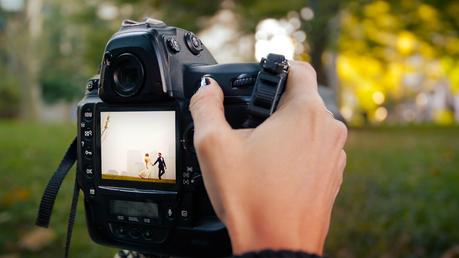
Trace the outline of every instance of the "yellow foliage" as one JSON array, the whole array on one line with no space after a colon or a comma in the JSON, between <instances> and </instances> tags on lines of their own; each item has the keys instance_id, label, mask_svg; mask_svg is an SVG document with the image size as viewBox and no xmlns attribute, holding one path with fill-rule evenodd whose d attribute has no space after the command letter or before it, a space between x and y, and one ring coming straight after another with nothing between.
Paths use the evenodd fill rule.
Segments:
<instances>
[{"instance_id":1,"label":"yellow foliage","mask_svg":"<svg viewBox=\"0 0 459 258\"><path fill-rule=\"evenodd\" d=\"M348 55L339 55L337 61L337 72L343 87L351 89L357 98L359 107L365 110L374 110L385 100L379 101L375 101L375 95L381 95L385 98L386 92L388 92L393 96L398 96L399 87L404 68L402 64L396 63L391 63L388 67L384 66L382 62L370 56L359 56L350 54Z\"/></svg>"},{"instance_id":2,"label":"yellow foliage","mask_svg":"<svg viewBox=\"0 0 459 258\"><path fill-rule=\"evenodd\" d=\"M386 13L382 13L384 14L381 14L377 17L375 17L376 24L381 28L383 28L387 30L392 30L396 28L398 24L396 18L391 15L392 14Z\"/></svg>"},{"instance_id":3,"label":"yellow foliage","mask_svg":"<svg viewBox=\"0 0 459 258\"><path fill-rule=\"evenodd\" d=\"M371 3L366 5L364 8L364 14L368 17L373 17L386 13L390 10L390 7L388 3L384 1L375 1Z\"/></svg>"},{"instance_id":4,"label":"yellow foliage","mask_svg":"<svg viewBox=\"0 0 459 258\"><path fill-rule=\"evenodd\" d=\"M398 34L398 36L396 44L397 50L403 55L408 55L412 53L415 49L417 41L416 38L411 32L407 31L403 31Z\"/></svg>"},{"instance_id":5,"label":"yellow foliage","mask_svg":"<svg viewBox=\"0 0 459 258\"><path fill-rule=\"evenodd\" d=\"M418 6L417 12L419 17L423 20L430 23L438 21L437 16L437 11L431 6L426 4L422 4Z\"/></svg>"},{"instance_id":6,"label":"yellow foliage","mask_svg":"<svg viewBox=\"0 0 459 258\"><path fill-rule=\"evenodd\" d=\"M387 114L383 115L385 111L389 112L397 101L405 101L407 96L414 96L421 91L430 91L441 81L447 79L453 93L459 94L459 61L448 56L453 55L459 55L459 38L446 26L440 13L436 8L421 1L402 1L398 7L407 12L396 11L387 1L377 0L363 5L363 16L358 16L359 12L353 13L351 9L347 9L342 16L341 33L338 44L340 49L337 61L337 71L343 91L354 94L355 98L350 102L343 102L348 109L351 117L350 121L360 121L361 112L366 112L370 121L382 121ZM440 123L446 123L452 119L451 113L446 111L437 113L434 120ZM448 5L459 10L459 2ZM406 78L407 85L403 84ZM385 102L388 106L383 108Z\"/></svg>"},{"instance_id":7,"label":"yellow foliage","mask_svg":"<svg viewBox=\"0 0 459 258\"><path fill-rule=\"evenodd\" d=\"M419 45L419 52L422 56L430 59L436 57L437 54L434 47L430 45L425 42L420 42Z\"/></svg>"},{"instance_id":8,"label":"yellow foliage","mask_svg":"<svg viewBox=\"0 0 459 258\"><path fill-rule=\"evenodd\" d=\"M444 109L445 110L437 111L434 115L434 121L439 124L444 125L449 125L454 123L454 117L452 112L448 110Z\"/></svg>"},{"instance_id":9,"label":"yellow foliage","mask_svg":"<svg viewBox=\"0 0 459 258\"><path fill-rule=\"evenodd\" d=\"M457 62L450 57L444 57L446 58L442 58L440 62L443 69L450 83L450 87L452 92L456 94L459 94L459 62Z\"/></svg>"},{"instance_id":10,"label":"yellow foliage","mask_svg":"<svg viewBox=\"0 0 459 258\"><path fill-rule=\"evenodd\" d=\"M398 98L400 97L400 90L401 80L403 73L403 65L399 63L394 62L389 64L386 73L384 77L383 75L381 82L384 86L386 92L390 93L393 97Z\"/></svg>"},{"instance_id":11,"label":"yellow foliage","mask_svg":"<svg viewBox=\"0 0 459 258\"><path fill-rule=\"evenodd\" d=\"M373 93L375 92L374 83L370 81L365 80L361 80L361 81L356 83L360 83L356 89L356 95L359 100L359 105L362 109L367 110L374 110L378 106L373 102L372 97Z\"/></svg>"},{"instance_id":12,"label":"yellow foliage","mask_svg":"<svg viewBox=\"0 0 459 258\"><path fill-rule=\"evenodd\" d=\"M446 50L452 54L458 54L459 52L459 39L454 37L451 37L446 39Z\"/></svg>"},{"instance_id":13,"label":"yellow foliage","mask_svg":"<svg viewBox=\"0 0 459 258\"><path fill-rule=\"evenodd\" d=\"M347 57L343 55L339 55L337 59L337 71L338 75L341 79L345 81L349 81L353 79L356 75L352 66L351 62L348 57Z\"/></svg>"},{"instance_id":14,"label":"yellow foliage","mask_svg":"<svg viewBox=\"0 0 459 258\"><path fill-rule=\"evenodd\" d=\"M349 12L343 12L341 19L341 26L346 27L352 27L358 24L359 22L357 18Z\"/></svg>"}]
</instances>

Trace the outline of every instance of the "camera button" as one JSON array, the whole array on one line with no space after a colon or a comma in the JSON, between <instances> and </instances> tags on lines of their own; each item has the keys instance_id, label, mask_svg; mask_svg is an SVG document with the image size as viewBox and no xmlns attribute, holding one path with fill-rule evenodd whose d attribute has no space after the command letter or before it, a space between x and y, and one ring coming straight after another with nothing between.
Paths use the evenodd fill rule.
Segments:
<instances>
[{"instance_id":1,"label":"camera button","mask_svg":"<svg viewBox=\"0 0 459 258\"><path fill-rule=\"evenodd\" d=\"M182 219L184 220L188 220L190 216L189 211L185 209L182 209L180 213Z\"/></svg>"},{"instance_id":2,"label":"camera button","mask_svg":"<svg viewBox=\"0 0 459 258\"><path fill-rule=\"evenodd\" d=\"M126 235L127 232L125 227L121 225L117 225L119 226L116 226L115 231L116 234L120 236L122 236Z\"/></svg>"},{"instance_id":3,"label":"camera button","mask_svg":"<svg viewBox=\"0 0 459 258\"><path fill-rule=\"evenodd\" d=\"M90 188L88 191L90 197L93 198L94 197L96 192L94 188Z\"/></svg>"},{"instance_id":4,"label":"camera button","mask_svg":"<svg viewBox=\"0 0 459 258\"><path fill-rule=\"evenodd\" d=\"M94 152L93 154L92 146L90 144L86 144L86 146L83 151L83 155L87 160L91 160L93 156Z\"/></svg>"},{"instance_id":5,"label":"camera button","mask_svg":"<svg viewBox=\"0 0 459 258\"><path fill-rule=\"evenodd\" d=\"M140 230L136 227L135 227L131 229L129 233L129 236L134 239L138 239L139 238L141 234Z\"/></svg>"},{"instance_id":6,"label":"camera button","mask_svg":"<svg viewBox=\"0 0 459 258\"><path fill-rule=\"evenodd\" d=\"M160 241L163 240L167 237L167 230L162 228L158 228L154 227L156 228L148 228L143 230L142 235L143 239L146 240Z\"/></svg>"},{"instance_id":7,"label":"camera button","mask_svg":"<svg viewBox=\"0 0 459 258\"><path fill-rule=\"evenodd\" d=\"M117 221L125 221L125 219L126 219L124 215L116 215L115 218Z\"/></svg>"},{"instance_id":8,"label":"camera button","mask_svg":"<svg viewBox=\"0 0 459 258\"><path fill-rule=\"evenodd\" d=\"M91 129L86 129L88 130L83 130L83 134L85 138L90 139L92 139L93 134L93 130Z\"/></svg>"},{"instance_id":9,"label":"camera button","mask_svg":"<svg viewBox=\"0 0 459 258\"><path fill-rule=\"evenodd\" d=\"M189 152L194 153L196 152L194 148L194 125L192 124L186 128L184 133L183 136L183 141L182 139L183 148L187 151L191 151Z\"/></svg>"},{"instance_id":10,"label":"camera button","mask_svg":"<svg viewBox=\"0 0 459 258\"><path fill-rule=\"evenodd\" d=\"M92 166L87 166L84 171L87 178L92 178L94 173L93 174L93 170Z\"/></svg>"},{"instance_id":11,"label":"camera button","mask_svg":"<svg viewBox=\"0 0 459 258\"><path fill-rule=\"evenodd\" d=\"M203 182L202 176L199 174L198 174L194 176L193 177L190 182L191 182L192 185L201 185Z\"/></svg>"},{"instance_id":12,"label":"camera button","mask_svg":"<svg viewBox=\"0 0 459 258\"><path fill-rule=\"evenodd\" d=\"M128 221L130 222L134 222L139 223L140 221L141 220L137 217L133 216L128 216Z\"/></svg>"},{"instance_id":13,"label":"camera button","mask_svg":"<svg viewBox=\"0 0 459 258\"><path fill-rule=\"evenodd\" d=\"M175 38L171 37L170 37L168 38L167 38L166 42L167 46L173 53L177 53L180 52L181 48L178 42Z\"/></svg>"},{"instance_id":14,"label":"camera button","mask_svg":"<svg viewBox=\"0 0 459 258\"><path fill-rule=\"evenodd\" d=\"M192 37L192 39L191 37L192 43L195 48L199 48L201 43L199 41L196 37Z\"/></svg>"},{"instance_id":15,"label":"camera button","mask_svg":"<svg viewBox=\"0 0 459 258\"><path fill-rule=\"evenodd\" d=\"M142 219L142 222L145 224L150 224L154 221L150 218L146 217Z\"/></svg>"},{"instance_id":16,"label":"camera button","mask_svg":"<svg viewBox=\"0 0 459 258\"><path fill-rule=\"evenodd\" d=\"M86 111L83 113L83 117L87 120L92 120L93 116L93 113L90 111Z\"/></svg>"},{"instance_id":17,"label":"camera button","mask_svg":"<svg viewBox=\"0 0 459 258\"><path fill-rule=\"evenodd\" d=\"M89 80L87 83L86 88L88 91L92 91L95 87L95 82L93 80Z\"/></svg>"},{"instance_id":18,"label":"camera button","mask_svg":"<svg viewBox=\"0 0 459 258\"><path fill-rule=\"evenodd\" d=\"M193 173L193 167L189 166L187 166L186 169L186 171L182 173L182 177L184 180L187 179L191 178L191 177Z\"/></svg>"},{"instance_id":19,"label":"camera button","mask_svg":"<svg viewBox=\"0 0 459 258\"><path fill-rule=\"evenodd\" d=\"M91 121L93 118L93 114L92 107L88 106L85 106L83 109L83 115L82 115L84 120L89 121Z\"/></svg>"},{"instance_id":20,"label":"camera button","mask_svg":"<svg viewBox=\"0 0 459 258\"><path fill-rule=\"evenodd\" d=\"M169 220L173 220L174 218L174 213L173 208L169 207L170 208L167 208L166 216Z\"/></svg>"},{"instance_id":21,"label":"camera button","mask_svg":"<svg viewBox=\"0 0 459 258\"><path fill-rule=\"evenodd\" d=\"M185 34L185 42L188 48L192 54L197 55L203 50L202 44L201 42L193 33L189 32Z\"/></svg>"},{"instance_id":22,"label":"camera button","mask_svg":"<svg viewBox=\"0 0 459 258\"><path fill-rule=\"evenodd\" d=\"M148 229L146 230L144 230L143 235L142 235L145 240L151 240L153 235L152 231Z\"/></svg>"}]
</instances>

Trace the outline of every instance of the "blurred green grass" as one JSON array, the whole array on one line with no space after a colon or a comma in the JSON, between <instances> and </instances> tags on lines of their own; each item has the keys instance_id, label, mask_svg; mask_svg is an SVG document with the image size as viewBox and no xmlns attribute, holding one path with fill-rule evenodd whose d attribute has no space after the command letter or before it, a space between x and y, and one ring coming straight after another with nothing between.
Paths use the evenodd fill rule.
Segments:
<instances>
[{"instance_id":1,"label":"blurred green grass","mask_svg":"<svg viewBox=\"0 0 459 258\"><path fill-rule=\"evenodd\" d=\"M357 129L351 130L346 149L349 157L341 192L338 198L326 250L333 257L439 257L454 246L459 246L459 127L407 126Z\"/></svg>"},{"instance_id":2,"label":"blurred green grass","mask_svg":"<svg viewBox=\"0 0 459 258\"><path fill-rule=\"evenodd\" d=\"M406 126L351 129L347 146L348 164L341 193L338 198L325 252L331 257L439 257L446 251L459 243L459 127ZM64 183L57 199L50 227L56 231L57 238L51 245L38 252L22 251L17 244L20 237L32 230L37 209L43 189L67 147L76 133L74 125L60 125L36 124L0 121L0 256L4 254L17 254L21 257L62 257L68 213L72 192L74 173L69 176ZM116 249L98 246L89 239L86 229L83 208L80 201L71 250L71 257L113 257Z\"/></svg>"},{"instance_id":3,"label":"blurred green grass","mask_svg":"<svg viewBox=\"0 0 459 258\"><path fill-rule=\"evenodd\" d=\"M76 126L67 124L36 124L0 121L0 254L20 254L20 257L42 258L53 257L63 257L67 221L73 190L75 171L74 167L65 180L57 197L53 214L51 218L50 228L56 232L56 239L51 245L38 252L23 251L19 249L18 242L21 237L33 229L38 206L44 189L49 179L53 173L68 146L76 134ZM117 249L104 247L94 244L90 239L87 233L82 202L82 194L80 200L73 234L70 257L80 258L99 257L113 257Z\"/></svg>"}]
</instances>

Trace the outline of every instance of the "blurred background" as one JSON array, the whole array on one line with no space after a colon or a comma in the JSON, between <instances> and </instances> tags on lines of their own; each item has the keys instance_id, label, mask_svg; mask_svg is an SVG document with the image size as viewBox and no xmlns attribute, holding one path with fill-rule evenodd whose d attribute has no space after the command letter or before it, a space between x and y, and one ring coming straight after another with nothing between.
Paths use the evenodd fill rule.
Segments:
<instances>
[{"instance_id":1,"label":"blurred background","mask_svg":"<svg viewBox=\"0 0 459 258\"><path fill-rule=\"evenodd\" d=\"M84 1L74 0L0 0L0 258L39 257L62 257L66 225L73 185L73 174L64 184L57 200L50 230L37 229L33 225L41 194L48 180L75 134L75 105L82 96L87 79L97 73L105 44L124 18L140 20L147 16L196 32L219 62L257 62L269 52L284 54L287 58L312 62L328 102L334 103L348 122L351 129L347 146L348 164L341 194L338 198L325 251L329 257L459 257L459 2L454 0L404 0L400 1L340 0L285 0L281 1L245 0L206 1L188 0L165 1L129 0ZM98 246L91 242L86 231L82 204L79 206L70 257L112 257L116 249Z\"/></svg>"}]
</instances>

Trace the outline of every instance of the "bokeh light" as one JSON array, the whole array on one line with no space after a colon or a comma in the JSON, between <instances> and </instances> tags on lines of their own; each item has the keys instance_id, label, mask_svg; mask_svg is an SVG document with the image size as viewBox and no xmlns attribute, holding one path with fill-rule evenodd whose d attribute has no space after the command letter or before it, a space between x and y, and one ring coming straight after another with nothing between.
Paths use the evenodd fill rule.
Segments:
<instances>
[{"instance_id":1,"label":"bokeh light","mask_svg":"<svg viewBox=\"0 0 459 258\"><path fill-rule=\"evenodd\" d=\"M266 56L270 53L282 54L288 59L293 59L295 48L293 39L290 36L290 34L294 28L294 26L283 23L274 19L267 19L260 22L257 26L256 34L255 35L256 39L255 48L255 56L257 60L261 60L261 58Z\"/></svg>"},{"instance_id":2,"label":"bokeh light","mask_svg":"<svg viewBox=\"0 0 459 258\"><path fill-rule=\"evenodd\" d=\"M377 91L373 93L372 98L375 104L380 105L383 103L384 103L385 97L384 93L381 92L381 91Z\"/></svg>"},{"instance_id":3,"label":"bokeh light","mask_svg":"<svg viewBox=\"0 0 459 258\"><path fill-rule=\"evenodd\" d=\"M16 12L22 10L24 7L24 0L0 0L0 8L10 12Z\"/></svg>"},{"instance_id":4,"label":"bokeh light","mask_svg":"<svg viewBox=\"0 0 459 258\"><path fill-rule=\"evenodd\" d=\"M385 120L387 117L388 113L386 108L384 107L379 107L375 110L375 114L374 115L377 122L381 122Z\"/></svg>"}]
</instances>

